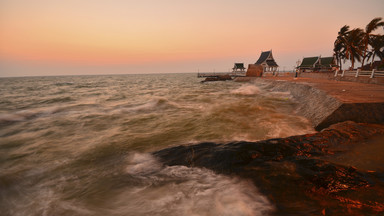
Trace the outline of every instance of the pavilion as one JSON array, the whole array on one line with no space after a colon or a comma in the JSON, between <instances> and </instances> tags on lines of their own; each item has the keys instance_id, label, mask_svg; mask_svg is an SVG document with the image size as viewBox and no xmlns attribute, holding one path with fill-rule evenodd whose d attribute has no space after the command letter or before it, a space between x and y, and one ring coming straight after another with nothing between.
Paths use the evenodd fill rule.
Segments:
<instances>
[{"instance_id":1,"label":"pavilion","mask_svg":"<svg viewBox=\"0 0 384 216\"><path fill-rule=\"evenodd\" d=\"M332 71L332 68L336 66L335 63L334 57L326 57L317 56L313 57L307 57L303 58L302 62L301 62L300 66L297 67L298 70L302 72L324 71Z\"/></svg>"},{"instance_id":2,"label":"pavilion","mask_svg":"<svg viewBox=\"0 0 384 216\"><path fill-rule=\"evenodd\" d=\"M233 69L232 67L233 72L237 72L239 70L242 72L244 72L246 68L244 67L244 63L235 63Z\"/></svg>"},{"instance_id":3,"label":"pavilion","mask_svg":"<svg viewBox=\"0 0 384 216\"><path fill-rule=\"evenodd\" d=\"M272 50L268 51L262 52L259 58L255 64L256 65L261 65L263 68L263 72L273 72L277 71L278 67L279 67L274 59L272 54Z\"/></svg>"}]
</instances>

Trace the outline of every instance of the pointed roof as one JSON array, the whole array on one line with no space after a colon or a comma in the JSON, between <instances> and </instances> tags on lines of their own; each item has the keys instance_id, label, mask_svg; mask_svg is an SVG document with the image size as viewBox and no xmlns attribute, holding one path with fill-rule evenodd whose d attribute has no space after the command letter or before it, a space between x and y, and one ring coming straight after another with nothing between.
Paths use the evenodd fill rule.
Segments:
<instances>
[{"instance_id":1,"label":"pointed roof","mask_svg":"<svg viewBox=\"0 0 384 216\"><path fill-rule=\"evenodd\" d=\"M334 57L324 57L320 58L320 61L321 65L326 66L330 66L334 65Z\"/></svg>"},{"instance_id":2,"label":"pointed roof","mask_svg":"<svg viewBox=\"0 0 384 216\"><path fill-rule=\"evenodd\" d=\"M319 61L319 57L317 56L315 57L309 57L303 58L303 60L300 66L299 66L300 68L307 67L312 67Z\"/></svg>"},{"instance_id":3,"label":"pointed roof","mask_svg":"<svg viewBox=\"0 0 384 216\"><path fill-rule=\"evenodd\" d=\"M235 68L240 69L245 69L244 64L245 63L235 63L234 66L234 70Z\"/></svg>"},{"instance_id":4,"label":"pointed roof","mask_svg":"<svg viewBox=\"0 0 384 216\"><path fill-rule=\"evenodd\" d=\"M262 52L259 58L255 64L266 64L271 67L278 67L278 66L274 59L272 54L272 50L268 51Z\"/></svg>"},{"instance_id":5,"label":"pointed roof","mask_svg":"<svg viewBox=\"0 0 384 216\"><path fill-rule=\"evenodd\" d=\"M270 55L271 51L265 51L267 52L262 52L259 58L255 64L261 64L267 60L267 59Z\"/></svg>"}]
</instances>

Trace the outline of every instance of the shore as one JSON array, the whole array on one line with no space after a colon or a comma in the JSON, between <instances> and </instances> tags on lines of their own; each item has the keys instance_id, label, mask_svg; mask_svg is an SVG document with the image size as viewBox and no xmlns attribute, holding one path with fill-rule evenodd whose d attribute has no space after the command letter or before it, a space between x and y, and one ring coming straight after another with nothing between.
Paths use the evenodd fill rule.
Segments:
<instances>
[{"instance_id":1,"label":"shore","mask_svg":"<svg viewBox=\"0 0 384 216\"><path fill-rule=\"evenodd\" d=\"M253 79L254 82L264 82L271 86L270 88L276 91L289 91L299 104L299 106L297 114L305 117L311 121L314 128L318 131L328 127L333 124L346 121L352 121L356 122L380 124L384 122L384 85L368 84L355 82L339 81L335 80L311 78L277 77L264 77L257 79Z\"/></svg>"},{"instance_id":2,"label":"shore","mask_svg":"<svg viewBox=\"0 0 384 216\"><path fill-rule=\"evenodd\" d=\"M384 86L322 79L283 77L269 77L252 79L256 83L260 82L268 89L272 91L289 91L299 105L297 114L307 117L312 123L317 133L253 142L207 143L184 145L165 149L152 153L167 166L181 165L191 167L207 168L218 173L249 179L274 204L275 208L270 214L275 215L375 215L384 213L384 171L383 166L384 118Z\"/></svg>"},{"instance_id":3,"label":"shore","mask_svg":"<svg viewBox=\"0 0 384 216\"><path fill-rule=\"evenodd\" d=\"M315 88L317 88L325 92L329 95L339 100L344 103L384 103L384 85L369 84L365 83L354 82L342 81L326 79L321 79L301 77L293 78L295 77L263 77L262 79L268 80L281 81L285 81L297 84L309 85Z\"/></svg>"},{"instance_id":4,"label":"shore","mask_svg":"<svg viewBox=\"0 0 384 216\"><path fill-rule=\"evenodd\" d=\"M384 171L381 166L383 162L382 152L383 148L381 144L384 140L384 126L349 122L342 122L318 133L254 142L204 143L193 145L186 145L164 149L153 153L166 165L171 166L183 165L182 166L206 168L225 175L236 176L252 181L261 192L268 197L275 207L270 215L376 215L384 212Z\"/></svg>"}]
</instances>

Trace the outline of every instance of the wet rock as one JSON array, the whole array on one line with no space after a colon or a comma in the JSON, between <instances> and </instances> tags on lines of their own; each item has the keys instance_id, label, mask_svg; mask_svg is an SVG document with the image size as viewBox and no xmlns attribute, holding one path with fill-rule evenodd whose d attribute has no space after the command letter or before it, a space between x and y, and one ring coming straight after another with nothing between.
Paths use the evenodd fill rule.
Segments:
<instances>
[{"instance_id":1,"label":"wet rock","mask_svg":"<svg viewBox=\"0 0 384 216\"><path fill-rule=\"evenodd\" d=\"M222 174L235 175L251 179L258 188L274 202L277 208L277 215L285 215L293 212L297 215L316 215L325 209L331 215L343 214L352 211L358 212L362 211L374 215L384 209L384 198L372 196L375 192L384 193L384 173L370 172L326 161L326 156L337 154L343 146L356 145L373 136L384 134L384 126L350 122L344 122L335 125L318 133L254 142L234 142L222 144L216 143L202 143L195 145L181 146L165 149L154 153L166 166L179 165L208 168ZM358 197L349 195L358 191L363 194ZM354 202L362 204L350 207Z\"/></svg>"}]
</instances>

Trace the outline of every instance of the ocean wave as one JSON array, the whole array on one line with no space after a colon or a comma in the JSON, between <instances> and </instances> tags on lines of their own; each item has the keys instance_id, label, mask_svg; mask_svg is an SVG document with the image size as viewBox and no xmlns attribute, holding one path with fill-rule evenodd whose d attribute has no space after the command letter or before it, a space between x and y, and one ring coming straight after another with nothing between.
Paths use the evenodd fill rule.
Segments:
<instances>
[{"instance_id":1,"label":"ocean wave","mask_svg":"<svg viewBox=\"0 0 384 216\"><path fill-rule=\"evenodd\" d=\"M69 86L74 85L74 82L58 82L53 85L60 86Z\"/></svg>"},{"instance_id":2,"label":"ocean wave","mask_svg":"<svg viewBox=\"0 0 384 216\"><path fill-rule=\"evenodd\" d=\"M265 215L272 211L273 207L270 203L267 198L260 194L251 182L237 178L216 174L210 170L198 168L189 168L185 166L162 166L152 155L136 153L129 160L129 164L127 168L128 173L141 179L143 185L133 188L124 192L119 198L119 200L135 200L135 202L128 202L123 206L118 206L116 210L120 212L129 210L132 215L237 215Z\"/></svg>"},{"instance_id":3,"label":"ocean wave","mask_svg":"<svg viewBox=\"0 0 384 216\"><path fill-rule=\"evenodd\" d=\"M159 162L152 156L148 154L134 153L129 157L128 161L129 165L127 168L127 172L130 174L137 175L142 175L152 173L160 170L161 166Z\"/></svg>"},{"instance_id":4,"label":"ocean wave","mask_svg":"<svg viewBox=\"0 0 384 216\"><path fill-rule=\"evenodd\" d=\"M154 98L142 104L125 106L117 106L113 111L113 113L121 113L138 112L153 111L160 110L164 110L170 108L179 108L178 104L174 102L172 102L165 98Z\"/></svg>"},{"instance_id":5,"label":"ocean wave","mask_svg":"<svg viewBox=\"0 0 384 216\"><path fill-rule=\"evenodd\" d=\"M0 124L14 122L18 122L25 121L41 117L45 117L60 113L68 113L66 114L73 113L86 113L95 112L99 106L96 104L89 103L91 104L79 104L63 106L57 105L45 107L27 109L23 110L0 113ZM91 112L90 109L95 109Z\"/></svg>"},{"instance_id":6,"label":"ocean wave","mask_svg":"<svg viewBox=\"0 0 384 216\"><path fill-rule=\"evenodd\" d=\"M68 96L66 97L60 97L52 98L42 101L41 103L45 104L60 103L73 101L74 99Z\"/></svg>"},{"instance_id":7,"label":"ocean wave","mask_svg":"<svg viewBox=\"0 0 384 216\"><path fill-rule=\"evenodd\" d=\"M254 85L246 84L248 85L243 85L237 89L232 90L230 93L234 94L245 95L255 95L260 93L261 89L255 85Z\"/></svg>"},{"instance_id":8,"label":"ocean wave","mask_svg":"<svg viewBox=\"0 0 384 216\"><path fill-rule=\"evenodd\" d=\"M273 98L286 99L293 99L293 97L290 91L273 91L266 93L266 95Z\"/></svg>"},{"instance_id":9,"label":"ocean wave","mask_svg":"<svg viewBox=\"0 0 384 216\"><path fill-rule=\"evenodd\" d=\"M279 113L274 114L269 114L263 118L259 120L260 126L266 128L267 130L266 138L275 138L286 137L294 135L310 134L316 132L311 126L308 119L298 116L291 116Z\"/></svg>"},{"instance_id":10,"label":"ocean wave","mask_svg":"<svg viewBox=\"0 0 384 216\"><path fill-rule=\"evenodd\" d=\"M30 175L24 175L30 178L19 178L17 184L12 183L12 188L7 188L7 193L18 191L14 196L2 200L2 205L7 206L3 211L5 215L126 215L130 216L143 215L176 216L180 215L213 216L219 215L230 216L253 215L251 216L266 215L275 210L273 206L264 195L260 194L256 187L249 181L238 178L217 174L207 169L201 168L191 168L184 166L165 166L156 159L153 155L144 153L133 153L128 155L126 161L110 166L92 168L88 166L80 168L78 163L74 164L70 163L64 165L60 170L54 169L44 169ZM119 169L125 165L126 169Z\"/></svg>"},{"instance_id":11,"label":"ocean wave","mask_svg":"<svg viewBox=\"0 0 384 216\"><path fill-rule=\"evenodd\" d=\"M0 114L0 124L10 122L18 122L23 121L34 118L36 117L49 115L54 113L58 112L61 108L57 106L53 106L55 107L49 107L45 108L35 109L24 110L13 112L4 113Z\"/></svg>"}]
</instances>

